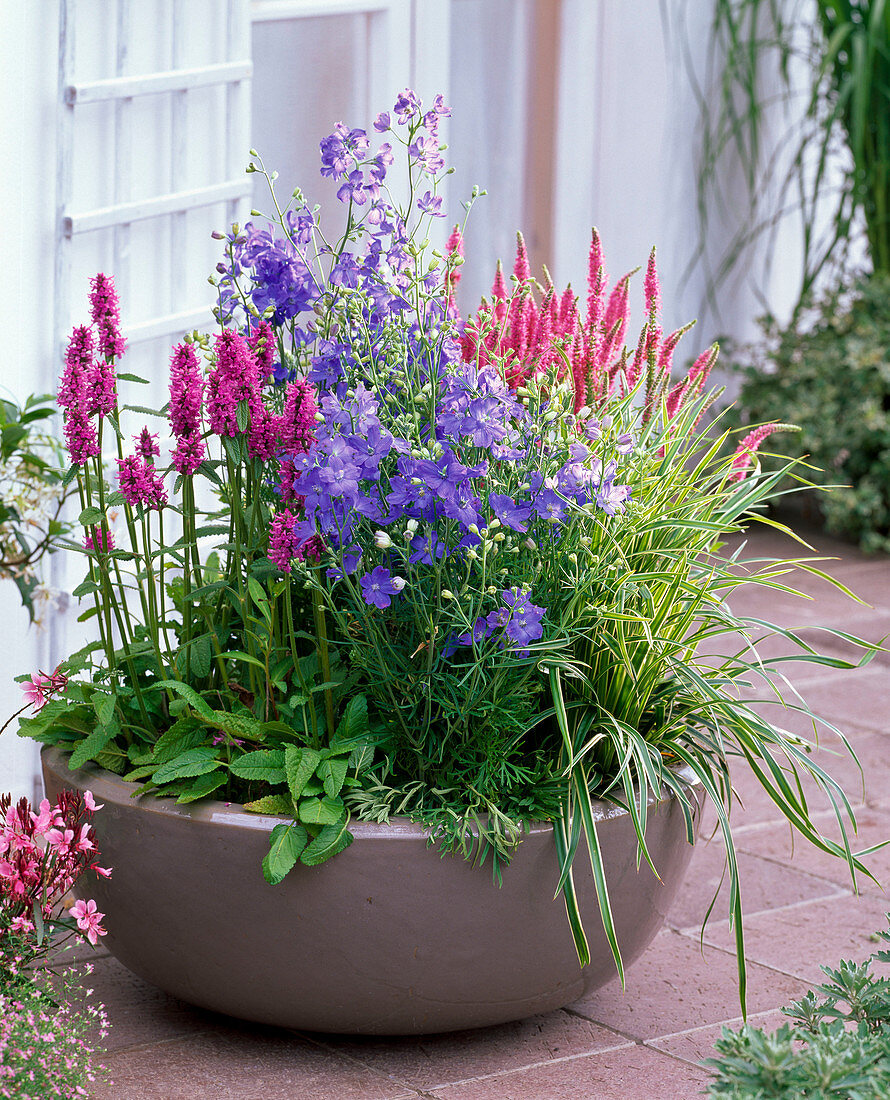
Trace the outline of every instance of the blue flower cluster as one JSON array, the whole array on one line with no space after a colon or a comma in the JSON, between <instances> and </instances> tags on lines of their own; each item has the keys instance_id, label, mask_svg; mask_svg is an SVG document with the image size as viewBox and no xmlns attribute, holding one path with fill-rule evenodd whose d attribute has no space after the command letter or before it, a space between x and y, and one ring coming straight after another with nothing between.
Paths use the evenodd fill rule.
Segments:
<instances>
[{"instance_id":1,"label":"blue flower cluster","mask_svg":"<svg viewBox=\"0 0 890 1100\"><path fill-rule=\"evenodd\" d=\"M336 287L362 291L375 318L409 308L402 291L408 286L411 257L407 248L411 235L405 219L380 191L394 159L391 143L385 141L372 156L367 131L338 125L320 143L321 175L339 183L337 199L363 211L360 218L352 220L343 244L349 239L368 238L362 255L341 247L336 252L326 245L317 246L317 226L313 213L306 204L287 210L282 220L283 237L250 221L242 230L228 235L227 259L216 268L222 277L218 284L218 315L227 321L237 317L245 329L252 325L251 309L268 316L274 326L288 325L297 346L313 342L316 334L306 326L295 323L301 314L312 314L324 292ZM438 135L439 119L451 114L439 95L430 111L423 113L422 104L408 89L398 99L393 109L398 125L410 124L412 138L407 148L412 164L434 181L444 167ZM427 190L416 205L422 215L442 217L441 198L432 190ZM381 113L373 126L381 134L391 129L389 113ZM315 270L317 256L330 258L326 270ZM250 286L240 286L245 275Z\"/></svg>"}]
</instances>

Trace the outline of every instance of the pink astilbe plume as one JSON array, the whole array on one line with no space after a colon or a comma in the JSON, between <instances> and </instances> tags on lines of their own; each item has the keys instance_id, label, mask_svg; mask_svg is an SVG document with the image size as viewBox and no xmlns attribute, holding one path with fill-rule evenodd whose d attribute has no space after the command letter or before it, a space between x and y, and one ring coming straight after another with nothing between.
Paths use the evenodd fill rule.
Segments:
<instances>
[{"instance_id":1,"label":"pink astilbe plume","mask_svg":"<svg viewBox=\"0 0 890 1100\"><path fill-rule=\"evenodd\" d=\"M208 377L206 407L211 431L220 436L235 437L241 432L238 422L238 408L241 401L245 402L249 416L255 413L260 402L258 373L256 360L245 339L233 330L226 330L216 337L215 346L216 362Z\"/></svg>"},{"instance_id":2,"label":"pink astilbe plume","mask_svg":"<svg viewBox=\"0 0 890 1100\"><path fill-rule=\"evenodd\" d=\"M277 513L273 519L270 528L268 557L282 572L291 573L293 560L319 559L321 555L321 544L317 534L302 542L295 532L297 518L288 508Z\"/></svg>"},{"instance_id":3,"label":"pink astilbe plume","mask_svg":"<svg viewBox=\"0 0 890 1100\"><path fill-rule=\"evenodd\" d=\"M248 451L251 457L267 461L278 455L281 449L284 418L273 414L260 399L253 404L248 433Z\"/></svg>"},{"instance_id":4,"label":"pink astilbe plume","mask_svg":"<svg viewBox=\"0 0 890 1100\"><path fill-rule=\"evenodd\" d=\"M739 482L745 478L753 465L756 452L765 440L775 432L785 430L795 430L793 425L777 422L771 422L754 429L742 439L735 451L729 478L730 482Z\"/></svg>"},{"instance_id":5,"label":"pink astilbe plume","mask_svg":"<svg viewBox=\"0 0 890 1100\"><path fill-rule=\"evenodd\" d=\"M99 273L91 281L92 290L90 295L91 317L97 333L97 357L88 373L88 394L87 413L106 416L114 412L117 403L115 370L114 363L124 354L125 342L120 332L119 307L113 281L109 276Z\"/></svg>"}]
</instances>

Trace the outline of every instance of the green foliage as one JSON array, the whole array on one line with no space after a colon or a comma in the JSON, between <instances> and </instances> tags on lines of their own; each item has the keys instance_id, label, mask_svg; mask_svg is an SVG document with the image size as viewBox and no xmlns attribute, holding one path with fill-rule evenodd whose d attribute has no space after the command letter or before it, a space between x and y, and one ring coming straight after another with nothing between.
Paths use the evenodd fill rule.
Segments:
<instances>
[{"instance_id":1,"label":"green foliage","mask_svg":"<svg viewBox=\"0 0 890 1100\"><path fill-rule=\"evenodd\" d=\"M718 1057L705 1060L716 1076L709 1087L709 1096L746 1100L882 1100L890 1094L890 979L878 977L871 972L872 962L890 960L888 952L879 950L862 963L842 961L837 968L821 967L827 980L783 1011L794 1021L769 1034L748 1024L736 1032L724 1027L715 1047ZM878 935L890 942L890 933L882 932Z\"/></svg>"},{"instance_id":2,"label":"green foliage","mask_svg":"<svg viewBox=\"0 0 890 1100\"><path fill-rule=\"evenodd\" d=\"M58 442L47 430L46 421L56 413L53 400L49 395L29 396L21 407L11 400L0 398L0 579L11 578L18 588L23 602L32 620L42 612L41 599L46 600L48 592L39 582L39 564L44 555L51 551L53 541L69 529L59 516L67 492L58 467L62 453Z\"/></svg>"},{"instance_id":3,"label":"green foliage","mask_svg":"<svg viewBox=\"0 0 890 1100\"><path fill-rule=\"evenodd\" d=\"M752 243L774 230L787 214L795 214L801 251L801 275L796 315L821 273L833 273L832 283L850 272L851 241L863 236L874 272L890 273L890 7L882 0L715 0L708 55L718 76L713 87L697 88L701 112L701 153L698 167L699 257L706 256L712 216L731 226L730 240L710 274L712 292L746 255ZM748 201L737 201L740 179ZM731 179L732 194L723 191Z\"/></svg>"},{"instance_id":4,"label":"green foliage","mask_svg":"<svg viewBox=\"0 0 890 1100\"><path fill-rule=\"evenodd\" d=\"M808 455L807 476L816 485L841 484L847 487L817 497L828 529L858 542L866 552L890 552L890 275L876 275L858 282L847 295L832 294L822 299L804 322L781 331L770 318L764 322L765 343L741 355L737 365L745 379L738 402L747 421L755 423L778 419L791 421L800 427L800 435L773 437L769 449L786 456ZM775 469L778 463L764 458L765 465Z\"/></svg>"}]
</instances>

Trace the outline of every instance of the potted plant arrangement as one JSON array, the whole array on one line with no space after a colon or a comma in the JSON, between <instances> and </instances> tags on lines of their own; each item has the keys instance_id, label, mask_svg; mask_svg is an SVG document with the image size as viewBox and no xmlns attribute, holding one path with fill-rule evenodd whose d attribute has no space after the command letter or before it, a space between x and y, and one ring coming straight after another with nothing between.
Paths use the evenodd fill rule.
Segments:
<instances>
[{"instance_id":1,"label":"potted plant arrangement","mask_svg":"<svg viewBox=\"0 0 890 1100\"><path fill-rule=\"evenodd\" d=\"M761 472L754 453L773 425L749 435L732 458L720 458L722 440L699 434L716 349L707 349L678 383L669 376L679 333L662 333L654 253L644 279L646 319L634 351L628 351L629 276L608 292L598 236L593 234L587 307L548 283L537 297L521 241L512 287L499 271L490 301L463 323L454 304L463 250L459 228L441 252L426 243L431 221L442 216L441 96L428 111L409 90L373 124L383 144L341 124L320 143L322 166L347 214L342 236L329 239L299 190L281 205L269 180L273 217L234 227L223 239L216 336L194 334L172 351L169 404L159 422L174 444L168 461L148 425L127 446L117 386L141 380L118 369L123 348L112 281L96 276L90 324L73 332L60 391L71 463L66 478L79 486L87 577L77 591L98 637L64 662L65 687L43 683L45 705L20 730L42 742L48 790L89 786L107 805L99 836L116 875L99 896L111 950L132 969L185 1000L246 1018L319 1030L398 1034L491 1024L564 1005L623 969L656 933L691 854L703 798L715 805L726 847L744 1005L744 959L738 874L729 821L731 757L744 758L801 835L864 872L847 839L855 819L841 788L808 757L809 743L769 724L742 695L758 678L772 689L774 667L757 653L724 600L742 583L786 588L791 565L720 557L720 539L756 518L782 475ZM796 777L808 775L838 810L839 836L820 833ZM391 188L397 146L407 162L407 181ZM116 477L105 467L105 449L117 448ZM729 657L715 641L739 638Z\"/></svg>"}]
</instances>

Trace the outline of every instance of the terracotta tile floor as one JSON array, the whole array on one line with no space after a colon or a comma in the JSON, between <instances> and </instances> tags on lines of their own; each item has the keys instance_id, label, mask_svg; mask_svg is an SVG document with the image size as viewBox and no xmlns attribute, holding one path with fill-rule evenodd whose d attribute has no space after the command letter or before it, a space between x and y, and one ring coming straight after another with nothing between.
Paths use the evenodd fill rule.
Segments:
<instances>
[{"instance_id":1,"label":"terracotta tile floor","mask_svg":"<svg viewBox=\"0 0 890 1100\"><path fill-rule=\"evenodd\" d=\"M376 1039L302 1034L245 1024L192 1008L146 985L107 955L98 956L90 984L107 1007L112 1024L106 1061L114 1083L95 1090L95 1100L405 1100L420 1097L441 1100L684 1100L702 1094L709 1076L697 1063L710 1054L722 1022L739 1023L732 933L725 918L725 889L701 940L700 922L722 873L720 844L717 838L700 841L683 891L665 929L629 972L624 993L617 981L564 1010L491 1029L432 1037ZM870 954L889 905L878 885L863 878L860 898L853 893L843 865L798 841L792 850L789 833L755 783L742 773L737 784L746 806L736 817L749 966L749 1014L753 1022L773 1028L783 1020L777 1010L802 994L819 975L818 964ZM866 791L849 761L830 755L838 736L826 733L818 757L843 780L859 817L861 848L890 838L890 658L883 653L864 670L840 671L790 663L786 674L816 710L847 733L864 766ZM813 602L756 592L734 602L736 612L777 617L835 656L849 650L843 642L819 636L812 624L837 627L877 640L890 630L890 561L868 559L849 546L812 533L818 552L838 559L821 565L873 605L856 604L817 578L801 575L799 585ZM795 554L797 545L768 531L754 538L748 550L763 556ZM890 883L890 846L868 858L880 883ZM792 730L807 729L799 714L786 711L782 723ZM828 830L832 810L813 805Z\"/></svg>"}]
</instances>

